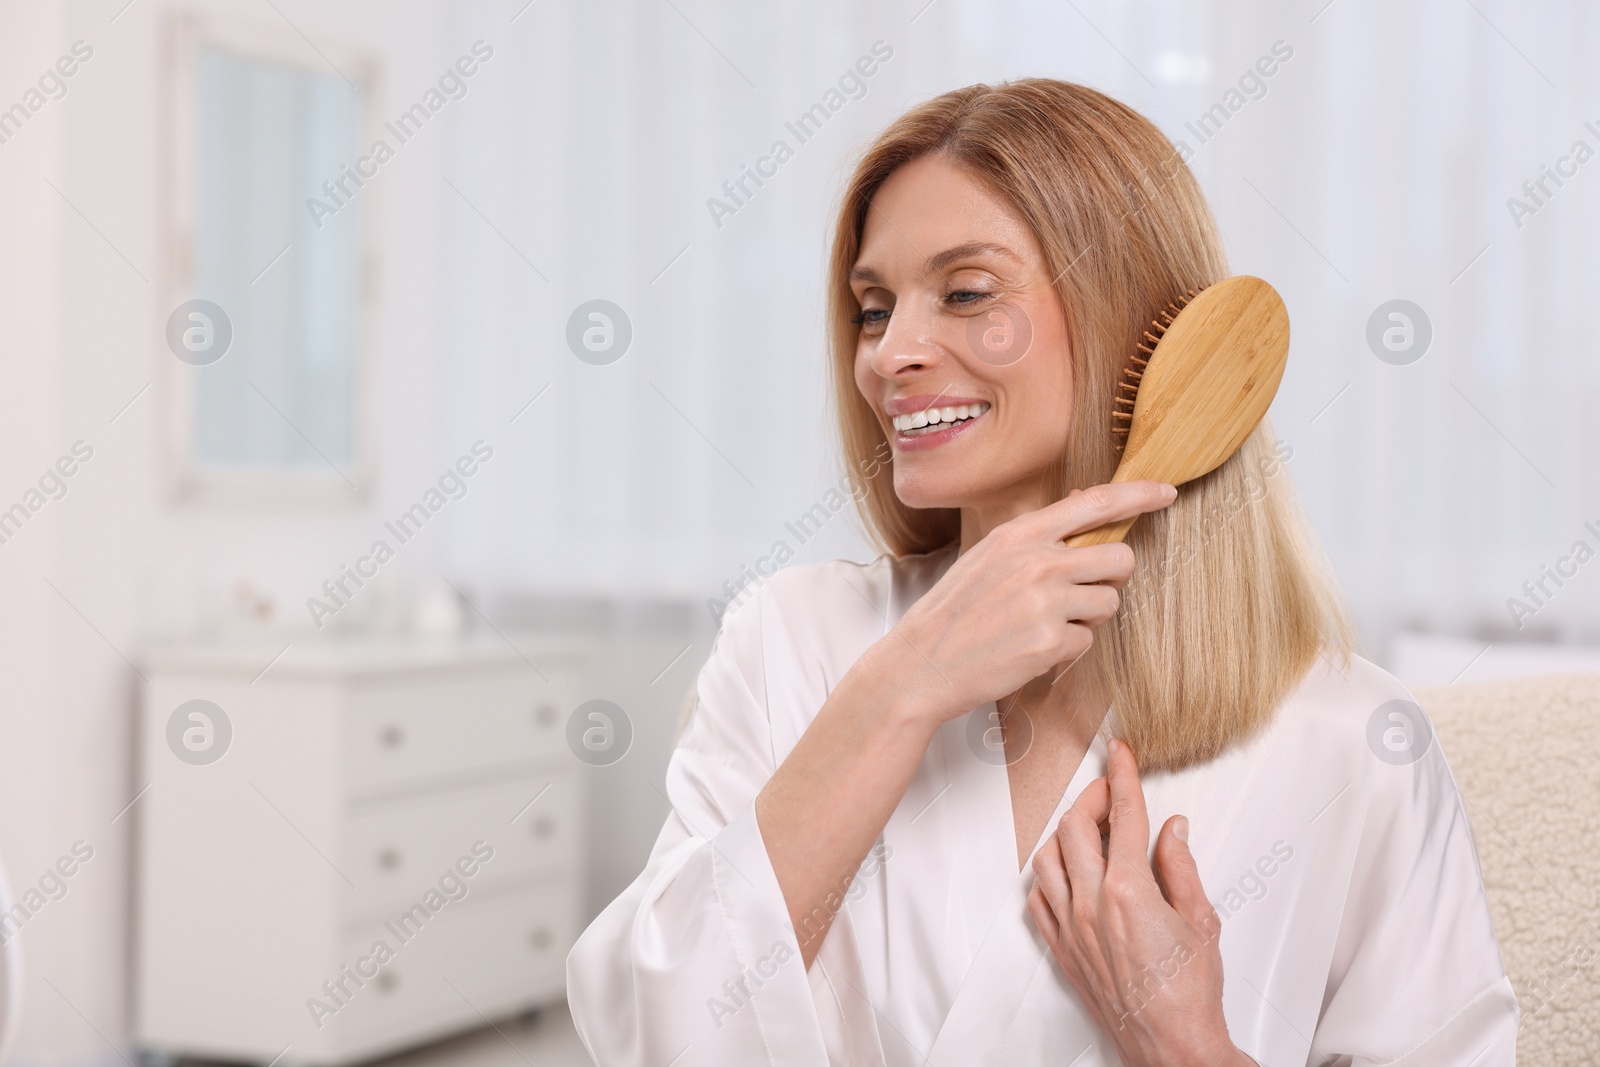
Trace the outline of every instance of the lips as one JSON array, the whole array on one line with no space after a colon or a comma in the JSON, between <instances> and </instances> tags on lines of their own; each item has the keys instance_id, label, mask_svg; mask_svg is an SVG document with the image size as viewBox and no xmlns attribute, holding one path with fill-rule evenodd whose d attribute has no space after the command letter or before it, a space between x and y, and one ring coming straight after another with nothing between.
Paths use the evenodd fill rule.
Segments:
<instances>
[{"instance_id":1,"label":"lips","mask_svg":"<svg viewBox=\"0 0 1600 1067\"><path fill-rule=\"evenodd\" d=\"M944 405L922 409L894 416L891 421L897 432L913 434L944 425L951 425L980 416L990 409L990 405L984 401L972 404Z\"/></svg>"},{"instance_id":2,"label":"lips","mask_svg":"<svg viewBox=\"0 0 1600 1067\"><path fill-rule=\"evenodd\" d=\"M947 392L942 392L935 394L919 394L891 398L884 403L884 412L892 418L899 415L926 410L936 406L940 407L979 404L987 405L988 401L981 398L955 395Z\"/></svg>"},{"instance_id":3,"label":"lips","mask_svg":"<svg viewBox=\"0 0 1600 1067\"><path fill-rule=\"evenodd\" d=\"M893 398L884 405L895 431L894 437L896 448L903 451L925 450L943 445L967 432L991 410L991 403L980 399L939 394Z\"/></svg>"}]
</instances>

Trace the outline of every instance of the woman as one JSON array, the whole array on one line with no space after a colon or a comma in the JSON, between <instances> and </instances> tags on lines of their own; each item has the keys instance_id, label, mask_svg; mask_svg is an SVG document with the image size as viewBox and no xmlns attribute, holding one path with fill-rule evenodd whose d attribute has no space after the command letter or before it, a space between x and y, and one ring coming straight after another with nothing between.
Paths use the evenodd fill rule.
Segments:
<instances>
[{"instance_id":1,"label":"woman","mask_svg":"<svg viewBox=\"0 0 1600 1067\"><path fill-rule=\"evenodd\" d=\"M1512 1064L1518 1010L1492 930L1468 824L1451 775L1421 713L1394 679L1350 653L1342 614L1300 533L1281 447L1265 422L1217 472L1182 487L1108 482L1117 463L1113 391L1147 322L1176 295L1227 276L1220 243L1196 183L1167 140L1136 112L1080 85L1033 80L953 91L905 114L866 151L846 191L835 235L830 290L835 398L864 517L888 553L867 566L839 561L784 570L725 616L666 782L673 808L644 872L583 934L567 961L572 1017L599 1064L977 1065ZM1140 514L1127 543L1067 549L1063 537Z\"/></svg>"}]
</instances>

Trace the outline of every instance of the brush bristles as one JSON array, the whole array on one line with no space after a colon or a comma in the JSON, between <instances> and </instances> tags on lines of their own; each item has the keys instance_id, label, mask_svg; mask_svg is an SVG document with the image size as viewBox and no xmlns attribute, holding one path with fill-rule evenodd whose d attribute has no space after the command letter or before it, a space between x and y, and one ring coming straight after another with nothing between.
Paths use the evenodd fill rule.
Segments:
<instances>
[{"instance_id":1,"label":"brush bristles","mask_svg":"<svg viewBox=\"0 0 1600 1067\"><path fill-rule=\"evenodd\" d=\"M1122 374L1113 398L1112 431L1117 452L1125 450L1132 421L1132 411L1144 372L1160 341L1182 310L1197 296L1201 289L1189 289L1158 312L1142 335Z\"/></svg>"}]
</instances>

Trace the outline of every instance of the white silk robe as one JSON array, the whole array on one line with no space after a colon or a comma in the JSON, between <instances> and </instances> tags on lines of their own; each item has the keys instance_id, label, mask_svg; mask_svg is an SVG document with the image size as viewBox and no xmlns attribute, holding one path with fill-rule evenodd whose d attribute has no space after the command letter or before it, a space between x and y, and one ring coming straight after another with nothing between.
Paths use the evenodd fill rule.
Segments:
<instances>
[{"instance_id":1,"label":"white silk robe","mask_svg":"<svg viewBox=\"0 0 1600 1067\"><path fill-rule=\"evenodd\" d=\"M954 548L901 560L799 566L779 573L725 619L698 683L698 704L666 774L672 809L643 872L583 933L567 960L569 1004L581 1037L600 1067L731 1065L890 1067L1097 1067L1119 1063L1113 1045L1086 1014L1025 910L1032 865L1018 871L1007 770L983 736L993 703L943 725L854 883L808 972L754 816L753 801L845 672L955 560ZM1202 882L1223 918L1224 1011L1233 1042L1266 1067L1307 1064L1503 1067L1514 1062L1518 1009L1492 929L1468 818L1436 738L1412 763L1379 757L1390 718L1369 729L1381 704L1410 696L1395 679L1359 657L1343 672L1321 657L1262 732L1209 764L1142 778L1153 836L1171 814L1185 813ZM1086 784L1105 772L1104 732L1082 760L1045 832L1049 833Z\"/></svg>"}]
</instances>

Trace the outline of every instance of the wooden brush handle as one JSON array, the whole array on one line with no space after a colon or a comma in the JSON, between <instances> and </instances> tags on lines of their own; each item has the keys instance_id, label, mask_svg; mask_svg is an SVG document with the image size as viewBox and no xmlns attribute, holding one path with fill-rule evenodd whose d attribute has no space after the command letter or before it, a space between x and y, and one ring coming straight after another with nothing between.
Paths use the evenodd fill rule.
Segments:
<instances>
[{"instance_id":1,"label":"wooden brush handle","mask_svg":"<svg viewBox=\"0 0 1600 1067\"><path fill-rule=\"evenodd\" d=\"M1073 535L1064 541L1066 547L1078 547L1118 542L1123 540L1139 516L1135 516L1123 520Z\"/></svg>"}]
</instances>

